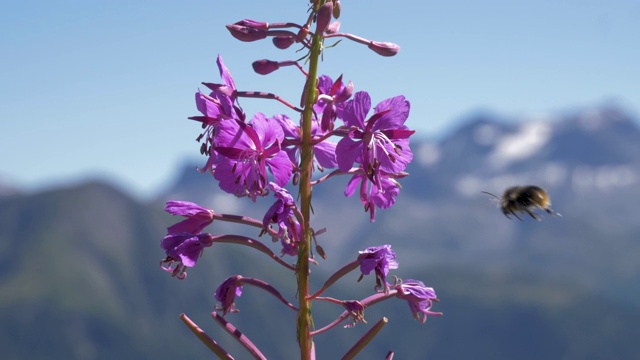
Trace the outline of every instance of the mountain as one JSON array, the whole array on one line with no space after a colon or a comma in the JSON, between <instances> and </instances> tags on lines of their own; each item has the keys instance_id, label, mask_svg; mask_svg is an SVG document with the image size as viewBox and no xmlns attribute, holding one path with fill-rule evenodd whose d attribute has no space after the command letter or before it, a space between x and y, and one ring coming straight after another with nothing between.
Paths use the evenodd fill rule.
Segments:
<instances>
[{"instance_id":1,"label":"mountain","mask_svg":"<svg viewBox=\"0 0 640 360\"><path fill-rule=\"evenodd\" d=\"M357 198L343 198L345 178L334 178L314 188L315 227L328 229L318 240L330 256L327 267L336 266L349 260L356 251L371 245L392 242L396 251L406 253L399 258L404 268L419 267L426 263L439 266L454 264L481 270L489 267L494 271L508 272L515 269L531 272L553 279L576 281L595 290L609 289L606 295L640 306L636 288L640 278L640 244L635 234L640 233L640 222L634 214L640 199L640 192L636 191L640 177L640 131L637 120L620 108L607 106L529 119L509 119L484 112L469 116L458 129L437 142L418 141L411 144L415 159L408 169L410 176L401 180L402 188L397 203L390 211L378 211L376 223L370 225ZM196 165L189 165L181 179L162 197L190 200L212 207L216 211L244 214L260 219L272 200L254 203L238 201L218 190L210 175L193 171ZM563 217L545 217L542 222L509 220L502 215L492 198L481 191L486 191L500 195L508 186L534 184L548 190L555 208Z\"/></svg>"},{"instance_id":2,"label":"mountain","mask_svg":"<svg viewBox=\"0 0 640 360\"><path fill-rule=\"evenodd\" d=\"M636 189L640 171L640 132L637 121L621 109L607 107L520 121L482 112L468 117L460 127L437 142L415 141L410 145L416 156L394 208L378 212L376 222L371 225L357 198L343 198L344 178L334 178L314 188L315 229L328 228L317 240L329 256L311 269L316 289L328 275L366 247L391 242L401 265L391 275L420 279L436 289L441 301L433 307L446 315L431 318L423 325L412 319L408 306L397 300L368 308L365 316L370 325L385 315L391 321L359 358L380 358L390 349L401 359L445 358L450 359L484 358L503 359L561 358L565 359L636 358L640 311L640 241L640 221L634 213L640 197ZM184 281L176 280L158 268L164 252L158 246L166 227L177 220L162 212L163 202L170 199L195 201L223 213L244 214L260 219L273 200L269 199L254 204L246 199L237 200L221 192L210 175L197 173L193 164L186 164L174 185L150 203L141 203L108 183L94 182L32 194L13 192L0 196L0 289L0 344L4 359L65 359L202 358L211 356L177 318L184 311L237 358L246 358L245 352L211 321L214 289L227 277L234 274L264 279L278 288L289 301L296 301L291 272L273 267L266 257L249 249L219 243L208 249ZM242 312L226 316L272 359L296 358L294 315L256 289L246 288L236 303ZM507 186L532 183L547 189L561 217L545 216L542 221L506 219L484 191L500 194ZM337 358L370 326L360 323L354 329L337 328L316 338L318 358ZM355 273L340 280L326 296L353 299L369 296L374 284L368 277L358 283ZM319 303L313 307L316 326L321 327L341 312L335 306ZM257 238L258 233L235 225L215 222L209 230L213 233L240 233Z\"/></svg>"},{"instance_id":3,"label":"mountain","mask_svg":"<svg viewBox=\"0 0 640 360\"><path fill-rule=\"evenodd\" d=\"M453 134L437 144L425 145L429 151L441 154L438 160L426 164L418 158L404 186L409 196L403 198L413 207L409 215L390 212L389 223L403 223L407 233L420 231L410 224L420 218L422 229L430 234L429 247L435 261L468 257L466 261L480 260L479 267L489 261L494 267L523 268L553 277L565 277L596 288L613 288L627 293L623 300L640 305L635 288L639 281L640 265L640 245L636 235L640 230L640 221L634 214L640 195L636 190L640 176L640 131L637 121L618 108L601 108L566 114L561 117L515 122L492 122L481 116L472 119ZM501 194L508 186L534 184L545 188L551 196L554 207L563 217L547 217L541 222L529 221L507 221L498 210L487 206L492 198L481 191Z\"/></svg>"}]
</instances>

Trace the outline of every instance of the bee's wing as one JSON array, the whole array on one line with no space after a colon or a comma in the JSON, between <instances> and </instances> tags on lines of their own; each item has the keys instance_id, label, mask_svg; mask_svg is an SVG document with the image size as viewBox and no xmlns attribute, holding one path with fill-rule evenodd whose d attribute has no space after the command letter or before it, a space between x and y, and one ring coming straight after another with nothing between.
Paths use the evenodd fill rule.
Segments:
<instances>
[{"instance_id":1,"label":"bee's wing","mask_svg":"<svg viewBox=\"0 0 640 360\"><path fill-rule=\"evenodd\" d=\"M490 195L492 197L489 199L496 207L500 208L501 206L501 198L491 193L484 191L482 191L482 193Z\"/></svg>"}]
</instances>

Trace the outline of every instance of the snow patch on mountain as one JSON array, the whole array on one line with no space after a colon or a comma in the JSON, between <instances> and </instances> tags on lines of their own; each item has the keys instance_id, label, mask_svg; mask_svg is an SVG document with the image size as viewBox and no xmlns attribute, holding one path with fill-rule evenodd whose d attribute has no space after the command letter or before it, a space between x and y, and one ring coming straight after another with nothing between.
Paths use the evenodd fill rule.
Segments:
<instances>
[{"instance_id":1,"label":"snow patch on mountain","mask_svg":"<svg viewBox=\"0 0 640 360\"><path fill-rule=\"evenodd\" d=\"M514 162L521 161L532 156L544 146L549 140L551 136L551 125L546 122L533 122L524 124L520 127L519 131L514 134L505 136L497 141L494 151L489 156L488 160L491 165L497 168L502 168Z\"/></svg>"},{"instance_id":2,"label":"snow patch on mountain","mask_svg":"<svg viewBox=\"0 0 640 360\"><path fill-rule=\"evenodd\" d=\"M416 159L420 165L424 167L428 167L434 165L439 161L441 156L441 152L439 148L436 144L430 143L423 143L418 145L416 152L415 150Z\"/></svg>"}]
</instances>

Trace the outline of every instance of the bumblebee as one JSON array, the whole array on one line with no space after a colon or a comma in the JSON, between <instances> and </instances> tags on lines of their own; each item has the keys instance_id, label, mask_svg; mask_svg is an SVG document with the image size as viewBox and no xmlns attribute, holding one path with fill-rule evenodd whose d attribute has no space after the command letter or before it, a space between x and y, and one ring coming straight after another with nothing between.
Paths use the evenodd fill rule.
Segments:
<instances>
[{"instance_id":1,"label":"bumblebee","mask_svg":"<svg viewBox=\"0 0 640 360\"><path fill-rule=\"evenodd\" d=\"M541 209L551 215L562 216L558 213L555 213L550 207L551 203L550 198L546 191L537 186L531 185L525 186L514 186L506 189L500 198L492 193L481 191L496 198L504 215L508 218L510 214L521 220L517 213L526 213L534 219L540 221L541 217L533 212L536 209Z\"/></svg>"}]
</instances>

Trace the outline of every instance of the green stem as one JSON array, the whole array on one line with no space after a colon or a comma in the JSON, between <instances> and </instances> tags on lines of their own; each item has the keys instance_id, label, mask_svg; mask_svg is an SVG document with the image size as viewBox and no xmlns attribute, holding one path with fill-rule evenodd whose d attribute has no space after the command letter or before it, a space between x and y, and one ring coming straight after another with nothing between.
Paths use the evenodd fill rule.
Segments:
<instances>
[{"instance_id":1,"label":"green stem","mask_svg":"<svg viewBox=\"0 0 640 360\"><path fill-rule=\"evenodd\" d=\"M301 353L301 359L306 360L311 359L312 346L311 329L313 323L311 311L311 301L308 297L309 293L309 260L312 237L312 231L310 222L312 191L311 178L313 162L313 145L311 133L312 126L313 106L315 102L319 58L322 44L322 34L314 34L312 38L312 45L309 57L309 68L307 81L304 91L305 96L302 120L302 135L299 188L301 209L303 219L302 230L304 235L303 240L299 245L297 271L299 307L297 326L298 341Z\"/></svg>"}]
</instances>

